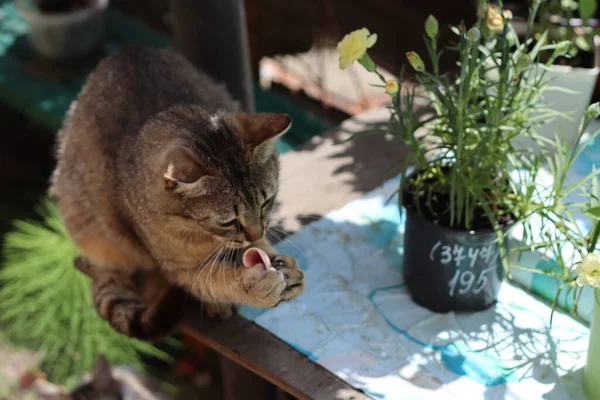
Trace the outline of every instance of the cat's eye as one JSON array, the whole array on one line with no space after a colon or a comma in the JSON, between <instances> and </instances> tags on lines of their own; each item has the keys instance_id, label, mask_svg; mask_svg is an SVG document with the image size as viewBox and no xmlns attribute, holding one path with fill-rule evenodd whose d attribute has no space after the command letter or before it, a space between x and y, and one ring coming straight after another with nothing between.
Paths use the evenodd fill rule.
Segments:
<instances>
[{"instance_id":1,"label":"cat's eye","mask_svg":"<svg viewBox=\"0 0 600 400\"><path fill-rule=\"evenodd\" d=\"M238 222L237 218L234 218L234 219L221 223L219 223L219 226L224 228L228 228L233 226Z\"/></svg>"},{"instance_id":2,"label":"cat's eye","mask_svg":"<svg viewBox=\"0 0 600 400\"><path fill-rule=\"evenodd\" d=\"M271 198L267 200L263 203L262 208L263 210L267 208L272 205L273 201L274 201L275 197L271 197Z\"/></svg>"}]
</instances>

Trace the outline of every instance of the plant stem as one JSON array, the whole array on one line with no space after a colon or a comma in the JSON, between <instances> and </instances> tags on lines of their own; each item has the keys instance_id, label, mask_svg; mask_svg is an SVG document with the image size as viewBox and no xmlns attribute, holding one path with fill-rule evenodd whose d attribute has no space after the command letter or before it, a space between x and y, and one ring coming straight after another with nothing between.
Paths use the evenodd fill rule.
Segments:
<instances>
[{"instance_id":1,"label":"plant stem","mask_svg":"<svg viewBox=\"0 0 600 400\"><path fill-rule=\"evenodd\" d=\"M590 241L588 245L588 253L592 253L595 249L598 242L598 240L600 236L600 221L595 220L593 225L591 237Z\"/></svg>"}]
</instances>

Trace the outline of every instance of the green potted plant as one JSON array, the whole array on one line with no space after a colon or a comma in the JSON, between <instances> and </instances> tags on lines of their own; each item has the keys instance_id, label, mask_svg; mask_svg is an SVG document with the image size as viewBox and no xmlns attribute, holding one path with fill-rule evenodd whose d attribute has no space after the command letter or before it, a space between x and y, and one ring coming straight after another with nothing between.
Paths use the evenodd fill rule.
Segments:
<instances>
[{"instance_id":1,"label":"green potted plant","mask_svg":"<svg viewBox=\"0 0 600 400\"><path fill-rule=\"evenodd\" d=\"M432 15L425 22L425 38L430 60L427 64L414 52L407 53L408 60L414 70L419 89L406 84L402 79L389 81L377 72L377 67L368 54L368 48L375 44L376 36L364 28L349 34L339 43L340 67L344 68L355 61L378 76L391 98L389 126L380 132L405 142L412 150L402 162L403 166L399 191L400 204L406 211L403 271L405 282L415 302L436 312L455 310L483 310L494 304L503 278L507 252L504 232L513 224L526 216L530 193L522 193L517 189L525 183L514 178L513 170L529 171L531 180L535 176L541 157L518 150L513 145L513 139L520 134L544 146L544 141L534 131L545 119L532 117L544 109L538 95L547 83L544 73L535 73L530 66L539 61L541 44L530 48L533 38L527 37L522 43L508 35L510 15L500 12L501 24L491 25L483 12L473 27L460 26L452 28L457 38L457 43L444 49L458 52L458 73L442 73L439 68L438 23ZM416 99L425 98L434 114L422 119L416 111ZM550 64L567 50L557 45L546 63ZM480 7L490 7L486 1Z\"/></svg>"},{"instance_id":2,"label":"green potted plant","mask_svg":"<svg viewBox=\"0 0 600 400\"><path fill-rule=\"evenodd\" d=\"M108 6L110 0L16 0L17 9L30 25L29 40L34 50L43 57L55 61L67 61L86 56L98 48L101 43L104 33L104 12Z\"/></svg>"}]
</instances>

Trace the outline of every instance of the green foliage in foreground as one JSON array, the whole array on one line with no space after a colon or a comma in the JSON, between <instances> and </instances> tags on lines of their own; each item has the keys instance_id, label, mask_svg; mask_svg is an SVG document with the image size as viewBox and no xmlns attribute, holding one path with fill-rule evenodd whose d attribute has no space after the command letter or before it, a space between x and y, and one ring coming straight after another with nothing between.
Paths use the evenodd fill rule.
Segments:
<instances>
[{"instance_id":1,"label":"green foliage in foreground","mask_svg":"<svg viewBox=\"0 0 600 400\"><path fill-rule=\"evenodd\" d=\"M90 370L98 353L104 353L111 363L142 367L141 356L152 356L170 362L171 357L151 344L133 340L114 331L107 322L96 313L91 298L91 280L73 267L73 260L78 254L54 205L50 200L45 200L37 209L41 221L17 221L12 230L6 235L3 253L4 263L0 268L0 327L14 345L41 351L43 357L41 366L53 382L68 384Z\"/></svg>"}]
</instances>

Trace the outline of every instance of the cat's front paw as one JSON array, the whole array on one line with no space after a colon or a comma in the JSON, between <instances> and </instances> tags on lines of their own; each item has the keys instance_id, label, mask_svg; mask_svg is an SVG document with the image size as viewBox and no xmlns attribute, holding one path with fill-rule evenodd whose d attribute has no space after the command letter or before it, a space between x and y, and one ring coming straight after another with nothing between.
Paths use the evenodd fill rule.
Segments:
<instances>
[{"instance_id":1,"label":"cat's front paw","mask_svg":"<svg viewBox=\"0 0 600 400\"><path fill-rule=\"evenodd\" d=\"M297 260L290 256L277 256L273 258L271 268L266 268L260 264L251 268L244 268L244 280L243 278L244 289L249 299L248 305L259 307L275 307L281 302L290 300L300 295L304 289L304 275L302 271L298 266Z\"/></svg>"}]
</instances>

